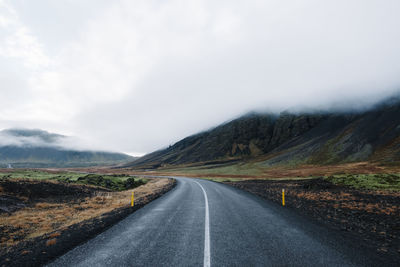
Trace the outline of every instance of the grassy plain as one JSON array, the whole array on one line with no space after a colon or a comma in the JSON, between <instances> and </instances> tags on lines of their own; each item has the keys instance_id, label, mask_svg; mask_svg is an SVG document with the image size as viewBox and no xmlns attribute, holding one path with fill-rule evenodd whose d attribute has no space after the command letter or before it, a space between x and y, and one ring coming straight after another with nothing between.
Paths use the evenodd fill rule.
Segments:
<instances>
[{"instance_id":1,"label":"grassy plain","mask_svg":"<svg viewBox=\"0 0 400 267\"><path fill-rule=\"evenodd\" d=\"M103 174L102 175L90 173L89 174L85 173L61 171L49 171L33 169L16 169L10 170L4 169L0 171L0 179L23 179L44 180L57 181L66 183L70 183L91 185L98 186L110 189L114 191L121 191L134 188L138 186L142 185L148 182L148 179L144 178L134 177L128 175L122 174L111 175Z\"/></svg>"},{"instance_id":2,"label":"grassy plain","mask_svg":"<svg viewBox=\"0 0 400 267\"><path fill-rule=\"evenodd\" d=\"M72 225L95 218L100 218L104 214L130 205L133 191L135 198L135 203L146 203L148 197L173 182L169 179L133 178L127 175L101 175L65 172L49 172L42 170L0 170L0 177L0 248L5 249L21 242L45 235L50 234L52 239L56 239L59 232ZM94 181L103 181L98 187ZM128 184L132 188L125 190Z\"/></svg>"},{"instance_id":3,"label":"grassy plain","mask_svg":"<svg viewBox=\"0 0 400 267\"><path fill-rule=\"evenodd\" d=\"M303 165L290 167L286 166L280 166L268 167L256 162L243 162L221 165L186 165L165 167L145 172L138 170L124 170L126 173L137 174L143 173L156 175L198 177L219 182L233 182L245 180L292 180L321 178L321 177L334 184L347 186L358 189L387 190L400 190L400 166L396 165L384 165L372 162L362 162L331 165Z\"/></svg>"}]
</instances>

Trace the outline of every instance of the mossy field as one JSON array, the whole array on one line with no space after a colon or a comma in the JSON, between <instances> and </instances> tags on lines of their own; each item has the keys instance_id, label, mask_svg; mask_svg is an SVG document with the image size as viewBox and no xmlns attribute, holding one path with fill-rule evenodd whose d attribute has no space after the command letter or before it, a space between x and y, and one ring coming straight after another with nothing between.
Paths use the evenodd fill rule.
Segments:
<instances>
[{"instance_id":1,"label":"mossy field","mask_svg":"<svg viewBox=\"0 0 400 267\"><path fill-rule=\"evenodd\" d=\"M325 179L333 184L347 186L357 189L387 190L400 191L400 174L356 174L352 175L337 175L326 177Z\"/></svg>"},{"instance_id":2,"label":"mossy field","mask_svg":"<svg viewBox=\"0 0 400 267\"><path fill-rule=\"evenodd\" d=\"M56 172L52 171L50 172L41 170L27 169L15 169L11 170L2 170L0 173L0 179L25 179L44 180L48 180L62 182L67 183L82 184L98 186L113 190L114 191L121 191L131 189L147 183L148 179L143 178L133 177L129 175L121 174L111 175L101 174L92 174L72 172Z\"/></svg>"},{"instance_id":3,"label":"mossy field","mask_svg":"<svg viewBox=\"0 0 400 267\"><path fill-rule=\"evenodd\" d=\"M283 181L310 180L315 179L319 179L321 178L333 184L338 185L344 186L356 189L377 190L383 190L400 191L400 174L352 174L348 175L337 175L321 177L297 177L275 178L262 178L256 180ZM203 177L203 179L209 180L217 182L234 182L254 180L250 178L239 178Z\"/></svg>"},{"instance_id":4,"label":"mossy field","mask_svg":"<svg viewBox=\"0 0 400 267\"><path fill-rule=\"evenodd\" d=\"M362 162L332 165L305 165L294 167L281 166L271 167L263 167L256 162L242 162L240 163L218 165L187 165L162 168L146 172L126 169L107 169L89 168L73 169L73 171L60 170L54 171L31 169L15 169L11 170L5 169L0 170L0 179L5 178L23 178L41 180L53 180L62 182L84 184L99 186L107 188L115 191L120 191L135 187L146 183L147 179L137 177L141 175L183 176L192 177L197 177L218 182L232 182L255 179L260 180L293 180L323 178L332 183L337 185L341 185L358 189L383 190L389 190L400 191L400 166L384 165L368 162ZM90 174L92 173L102 173L100 174Z\"/></svg>"},{"instance_id":5,"label":"mossy field","mask_svg":"<svg viewBox=\"0 0 400 267\"><path fill-rule=\"evenodd\" d=\"M215 165L186 165L160 168L149 172L155 175L171 175L193 177L198 177L219 182L232 182L255 179L260 180L290 180L323 178L334 184L346 186L358 189L385 190L391 190L400 191L400 166L396 165L384 165L372 162L362 162L331 165L304 165L292 167L284 166L267 167L257 162L242 162L238 163ZM136 172L133 169L131 173L139 174L142 172Z\"/></svg>"}]
</instances>

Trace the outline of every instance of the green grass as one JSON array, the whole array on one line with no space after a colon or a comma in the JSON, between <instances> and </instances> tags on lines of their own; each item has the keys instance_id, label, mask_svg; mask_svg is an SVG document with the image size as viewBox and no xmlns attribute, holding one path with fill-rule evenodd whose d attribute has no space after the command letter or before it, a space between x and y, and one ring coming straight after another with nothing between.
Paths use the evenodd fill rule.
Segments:
<instances>
[{"instance_id":1,"label":"green grass","mask_svg":"<svg viewBox=\"0 0 400 267\"><path fill-rule=\"evenodd\" d=\"M19 178L30 179L45 180L49 180L67 178L71 178L76 179L83 175L82 174L65 172L66 173L49 173L44 171L38 170L31 170L17 169L13 169L15 170L10 170L10 172L4 173L0 173L0 179L3 178Z\"/></svg>"},{"instance_id":2,"label":"green grass","mask_svg":"<svg viewBox=\"0 0 400 267\"><path fill-rule=\"evenodd\" d=\"M253 163L234 163L236 164L226 165L221 166L215 165L198 166L190 167L182 167L166 169L161 171L167 172L195 174L202 175L212 174L217 175L262 175L264 168L260 167Z\"/></svg>"},{"instance_id":3,"label":"green grass","mask_svg":"<svg viewBox=\"0 0 400 267\"><path fill-rule=\"evenodd\" d=\"M214 177L203 177L200 179L211 180L209 181L220 182L236 182L245 180L247 179L241 178L230 178Z\"/></svg>"},{"instance_id":4,"label":"green grass","mask_svg":"<svg viewBox=\"0 0 400 267\"><path fill-rule=\"evenodd\" d=\"M107 188L116 191L120 191L134 188L144 184L148 182L148 179L133 177L126 175L110 175L88 174L77 173L69 172L55 173L51 173L39 170L13 170L6 173L0 173L0 179L12 179L21 178L25 179L46 180L54 180L68 183L85 184L99 186Z\"/></svg>"},{"instance_id":5,"label":"green grass","mask_svg":"<svg viewBox=\"0 0 400 267\"><path fill-rule=\"evenodd\" d=\"M200 177L200 179L203 179L218 182L237 182L249 180L261 180L280 181L291 181L302 180L315 179L320 177L309 176L311 177L294 177L274 178L235 178L215 177Z\"/></svg>"},{"instance_id":6,"label":"green grass","mask_svg":"<svg viewBox=\"0 0 400 267\"><path fill-rule=\"evenodd\" d=\"M400 191L400 174L342 174L340 175L335 175L324 178L333 184L345 186L357 189L383 190ZM245 178L236 178L214 177L203 177L202 179L210 180L217 182L236 182L246 180L250 180ZM320 178L318 177L309 176L311 177L296 177L274 178L261 178L261 180L279 180L286 181L290 180L293 181L298 180L313 179Z\"/></svg>"},{"instance_id":7,"label":"green grass","mask_svg":"<svg viewBox=\"0 0 400 267\"><path fill-rule=\"evenodd\" d=\"M349 175L343 174L345 175L337 175L326 177L325 179L335 184L347 186L358 189L363 189L384 190L389 190L400 191L400 174L367 174Z\"/></svg>"},{"instance_id":8,"label":"green grass","mask_svg":"<svg viewBox=\"0 0 400 267\"><path fill-rule=\"evenodd\" d=\"M148 181L144 179L136 179L130 176L117 176L107 175L91 174L87 174L87 175L80 177L75 181L71 180L65 180L66 182L70 182L83 184L87 184L104 187L116 191L121 191L130 189L135 188L146 183Z\"/></svg>"}]
</instances>

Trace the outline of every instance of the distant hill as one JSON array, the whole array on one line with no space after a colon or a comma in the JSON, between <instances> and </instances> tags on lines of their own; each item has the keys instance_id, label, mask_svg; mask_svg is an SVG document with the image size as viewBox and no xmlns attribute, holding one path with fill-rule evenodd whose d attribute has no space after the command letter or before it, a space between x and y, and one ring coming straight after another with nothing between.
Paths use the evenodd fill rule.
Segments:
<instances>
[{"instance_id":1,"label":"distant hill","mask_svg":"<svg viewBox=\"0 0 400 267\"><path fill-rule=\"evenodd\" d=\"M250 161L254 160L265 166L280 165L315 164L331 164L369 160L380 162L391 163L400 161L400 102L396 100L391 100L365 111L351 112L338 112L294 113L286 112L279 114L250 114L234 120L207 131L188 137L165 149L144 156L125 166L136 168L157 168L163 166L197 163L211 164L245 160Z\"/></svg>"},{"instance_id":2,"label":"distant hill","mask_svg":"<svg viewBox=\"0 0 400 267\"><path fill-rule=\"evenodd\" d=\"M21 167L25 168L48 167L83 167L101 165L113 165L125 163L136 159L126 154L98 151L82 151L71 148L69 148L65 141L69 138L62 135L51 133L41 130L17 129L7 129L0 132L0 167Z\"/></svg>"}]
</instances>

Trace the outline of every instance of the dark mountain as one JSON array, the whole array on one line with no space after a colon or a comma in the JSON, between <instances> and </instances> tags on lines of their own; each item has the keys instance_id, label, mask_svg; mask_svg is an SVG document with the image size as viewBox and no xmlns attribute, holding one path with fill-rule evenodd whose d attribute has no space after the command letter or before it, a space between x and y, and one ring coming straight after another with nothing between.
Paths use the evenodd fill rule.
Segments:
<instances>
[{"instance_id":1,"label":"dark mountain","mask_svg":"<svg viewBox=\"0 0 400 267\"><path fill-rule=\"evenodd\" d=\"M370 160L389 163L400 161L400 102L396 100L391 100L365 111L349 112L290 113L285 112L278 115L270 114L253 114L244 116L205 132L188 137L165 149L151 153L127 165L131 167L144 168L154 168L166 165L175 165L201 162L207 164L239 160L256 160L266 166L270 165L285 164L291 165L302 164L329 164Z\"/></svg>"},{"instance_id":2,"label":"dark mountain","mask_svg":"<svg viewBox=\"0 0 400 267\"><path fill-rule=\"evenodd\" d=\"M55 134L40 130L14 129L0 130L0 167L82 167L100 165L112 165L124 163L134 160L134 158L125 154L99 151L82 151L74 149L68 147L64 141L69 140L66 136Z\"/></svg>"}]
</instances>

